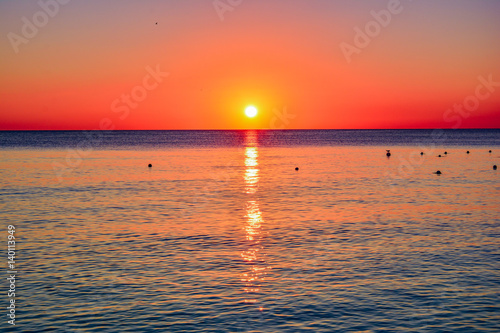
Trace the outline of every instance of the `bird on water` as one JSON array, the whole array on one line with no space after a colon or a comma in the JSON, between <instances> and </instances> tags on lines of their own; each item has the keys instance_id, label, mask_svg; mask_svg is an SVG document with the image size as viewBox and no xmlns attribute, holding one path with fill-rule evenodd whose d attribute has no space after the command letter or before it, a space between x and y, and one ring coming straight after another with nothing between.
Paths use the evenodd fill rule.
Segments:
<instances>
[{"instance_id":1,"label":"bird on water","mask_svg":"<svg viewBox=\"0 0 500 333\"><path fill-rule=\"evenodd\" d=\"M386 156L389 157L391 156L390 150L385 150L387 151Z\"/></svg>"},{"instance_id":2,"label":"bird on water","mask_svg":"<svg viewBox=\"0 0 500 333\"><path fill-rule=\"evenodd\" d=\"M148 164L148 167L151 168L152 166L152 164Z\"/></svg>"}]
</instances>

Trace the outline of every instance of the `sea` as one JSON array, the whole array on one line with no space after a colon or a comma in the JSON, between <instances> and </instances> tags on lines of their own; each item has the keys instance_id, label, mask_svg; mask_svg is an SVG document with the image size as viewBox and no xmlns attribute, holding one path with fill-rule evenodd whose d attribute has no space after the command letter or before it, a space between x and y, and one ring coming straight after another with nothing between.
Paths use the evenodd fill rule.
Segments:
<instances>
[{"instance_id":1,"label":"sea","mask_svg":"<svg viewBox=\"0 0 500 333\"><path fill-rule=\"evenodd\" d=\"M0 131L0 244L3 255L0 306L1 332L406 332L500 332L500 171L493 168L500 163L500 130L305 130L175 131Z\"/></svg>"}]
</instances>

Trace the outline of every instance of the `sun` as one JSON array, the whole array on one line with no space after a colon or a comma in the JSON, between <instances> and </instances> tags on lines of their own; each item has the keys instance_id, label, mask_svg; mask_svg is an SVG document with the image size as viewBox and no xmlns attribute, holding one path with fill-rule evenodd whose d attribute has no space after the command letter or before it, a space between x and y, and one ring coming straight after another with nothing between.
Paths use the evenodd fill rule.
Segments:
<instances>
[{"instance_id":1,"label":"sun","mask_svg":"<svg viewBox=\"0 0 500 333\"><path fill-rule=\"evenodd\" d=\"M252 118L256 116L258 112L257 108L253 106L247 106L245 110L245 115L250 118Z\"/></svg>"}]
</instances>

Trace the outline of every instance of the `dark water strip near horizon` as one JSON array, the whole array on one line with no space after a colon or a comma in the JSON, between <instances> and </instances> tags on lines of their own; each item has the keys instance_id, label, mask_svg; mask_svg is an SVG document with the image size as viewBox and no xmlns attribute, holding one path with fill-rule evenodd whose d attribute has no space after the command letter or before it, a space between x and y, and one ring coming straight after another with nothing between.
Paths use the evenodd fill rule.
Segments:
<instances>
[{"instance_id":1,"label":"dark water strip near horizon","mask_svg":"<svg viewBox=\"0 0 500 333\"><path fill-rule=\"evenodd\" d=\"M115 149L159 149L180 147L184 148L230 147L244 146L246 134L249 130L133 130L121 131L0 131L0 149L49 149L72 148ZM263 147L302 146L440 146L500 146L500 129L461 129L455 130L423 129L401 130L251 130L256 133L257 145Z\"/></svg>"}]
</instances>

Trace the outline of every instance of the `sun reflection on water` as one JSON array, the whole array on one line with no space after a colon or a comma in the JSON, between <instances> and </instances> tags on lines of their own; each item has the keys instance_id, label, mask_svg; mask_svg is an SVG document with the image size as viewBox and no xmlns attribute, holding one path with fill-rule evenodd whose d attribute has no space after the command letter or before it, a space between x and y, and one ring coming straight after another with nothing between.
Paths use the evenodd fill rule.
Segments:
<instances>
[{"instance_id":1,"label":"sun reflection on water","mask_svg":"<svg viewBox=\"0 0 500 333\"><path fill-rule=\"evenodd\" d=\"M245 172L244 176L245 186L245 193L249 196L246 202L246 223L244 227L247 247L241 254L242 259L250 266L250 269L242 275L241 280L245 285L244 290L247 295L245 302L251 304L258 303L258 296L261 291L262 285L268 268L264 257L262 243L263 236L262 232L263 218L255 195L258 189L259 175L258 150L257 143L257 132L250 131L246 133L245 142ZM264 307L259 306L259 311L263 311Z\"/></svg>"},{"instance_id":2,"label":"sun reflection on water","mask_svg":"<svg viewBox=\"0 0 500 333\"><path fill-rule=\"evenodd\" d=\"M246 147L245 152L245 167L246 165L245 173L245 190L247 194L252 194L256 193L259 179L258 158L258 154L257 147Z\"/></svg>"}]
</instances>

